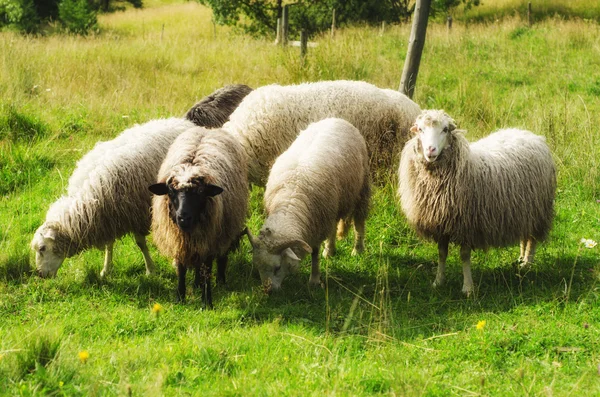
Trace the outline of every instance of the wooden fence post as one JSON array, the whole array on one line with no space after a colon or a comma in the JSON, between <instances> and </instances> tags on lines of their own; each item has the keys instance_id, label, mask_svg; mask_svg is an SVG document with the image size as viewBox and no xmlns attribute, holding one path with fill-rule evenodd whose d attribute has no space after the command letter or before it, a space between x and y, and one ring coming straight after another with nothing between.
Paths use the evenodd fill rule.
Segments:
<instances>
[{"instance_id":1,"label":"wooden fence post","mask_svg":"<svg viewBox=\"0 0 600 397\"><path fill-rule=\"evenodd\" d=\"M448 33L450 33L452 28L453 21L452 16L448 15L447 20L447 29Z\"/></svg>"},{"instance_id":2,"label":"wooden fence post","mask_svg":"<svg viewBox=\"0 0 600 397\"><path fill-rule=\"evenodd\" d=\"M528 26L531 27L532 25L532 3L530 2L528 2L527 16L528 22Z\"/></svg>"},{"instance_id":3,"label":"wooden fence post","mask_svg":"<svg viewBox=\"0 0 600 397\"><path fill-rule=\"evenodd\" d=\"M288 42L289 22L289 9L288 5L283 6L282 15L282 20L281 33L282 31L281 44L283 46L287 46Z\"/></svg>"},{"instance_id":4,"label":"wooden fence post","mask_svg":"<svg viewBox=\"0 0 600 397\"><path fill-rule=\"evenodd\" d=\"M413 20L409 42L407 54L405 61L400 84L399 91L412 99L414 91L416 82L422 53L425 42L426 32L431 0L417 0L416 2Z\"/></svg>"},{"instance_id":5,"label":"wooden fence post","mask_svg":"<svg viewBox=\"0 0 600 397\"><path fill-rule=\"evenodd\" d=\"M277 18L276 37L275 43L278 44L281 42L281 31L282 27L281 18Z\"/></svg>"},{"instance_id":6,"label":"wooden fence post","mask_svg":"<svg viewBox=\"0 0 600 397\"><path fill-rule=\"evenodd\" d=\"M302 62L304 62L307 52L308 36L307 31L303 29L300 34L300 54Z\"/></svg>"},{"instance_id":7,"label":"wooden fence post","mask_svg":"<svg viewBox=\"0 0 600 397\"><path fill-rule=\"evenodd\" d=\"M335 35L336 23L336 10L334 7L332 14L331 32L331 38L333 39Z\"/></svg>"}]
</instances>

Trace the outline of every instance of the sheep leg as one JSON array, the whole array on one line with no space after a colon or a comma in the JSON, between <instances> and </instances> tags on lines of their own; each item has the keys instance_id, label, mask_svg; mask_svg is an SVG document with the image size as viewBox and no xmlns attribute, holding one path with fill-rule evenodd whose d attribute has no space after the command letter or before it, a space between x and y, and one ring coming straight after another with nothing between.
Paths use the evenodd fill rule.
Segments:
<instances>
[{"instance_id":1,"label":"sheep leg","mask_svg":"<svg viewBox=\"0 0 600 397\"><path fill-rule=\"evenodd\" d=\"M100 277L104 278L105 277L110 273L113 267L113 263L112 259L113 255L113 250L114 242L110 242L112 243L107 244L105 248L105 258L103 268L100 274Z\"/></svg>"},{"instance_id":2,"label":"sheep leg","mask_svg":"<svg viewBox=\"0 0 600 397\"><path fill-rule=\"evenodd\" d=\"M348 233L349 227L348 222L344 219L340 219L337 226L337 239L339 240L343 240L341 239L345 238Z\"/></svg>"},{"instance_id":3,"label":"sheep leg","mask_svg":"<svg viewBox=\"0 0 600 397\"><path fill-rule=\"evenodd\" d=\"M195 266L195 273L194 286L196 289L201 288L201 292L203 304L205 308L213 309L212 301L211 278L212 269L213 257L207 257L204 261L200 260L196 261Z\"/></svg>"},{"instance_id":4,"label":"sheep leg","mask_svg":"<svg viewBox=\"0 0 600 397\"><path fill-rule=\"evenodd\" d=\"M460 249L460 254L461 260L463 264L463 274L464 280L463 285L462 292L468 296L470 296L474 289L471 271L471 248L468 246L462 245Z\"/></svg>"},{"instance_id":5,"label":"sheep leg","mask_svg":"<svg viewBox=\"0 0 600 397\"><path fill-rule=\"evenodd\" d=\"M333 229L326 241L325 246L325 247L322 254L323 258L327 258L332 257L335 255L336 251L336 230L334 227Z\"/></svg>"},{"instance_id":6,"label":"sheep leg","mask_svg":"<svg viewBox=\"0 0 600 397\"><path fill-rule=\"evenodd\" d=\"M525 254L527 242L528 241L524 239L520 241L520 255L518 261L518 262L522 267L525 261Z\"/></svg>"},{"instance_id":7,"label":"sheep leg","mask_svg":"<svg viewBox=\"0 0 600 397\"><path fill-rule=\"evenodd\" d=\"M438 241L438 263L435 280L433 284L434 287L438 287L443 285L445 281L445 275L446 261L448 253L448 249L449 241L447 238L443 238Z\"/></svg>"},{"instance_id":8,"label":"sheep leg","mask_svg":"<svg viewBox=\"0 0 600 397\"><path fill-rule=\"evenodd\" d=\"M524 266L533 263L535 255L536 249L536 245L537 243L534 238L530 238L527 240L527 244L524 256Z\"/></svg>"},{"instance_id":9,"label":"sheep leg","mask_svg":"<svg viewBox=\"0 0 600 397\"><path fill-rule=\"evenodd\" d=\"M224 286L226 285L226 276L225 276L228 259L227 254L224 255L217 258L217 284Z\"/></svg>"},{"instance_id":10,"label":"sheep leg","mask_svg":"<svg viewBox=\"0 0 600 397\"><path fill-rule=\"evenodd\" d=\"M354 216L354 246L353 250L351 254L352 256L356 256L364 251L365 224L365 219L362 217L358 217Z\"/></svg>"},{"instance_id":11,"label":"sheep leg","mask_svg":"<svg viewBox=\"0 0 600 397\"><path fill-rule=\"evenodd\" d=\"M317 247L312 247L313 251L311 255L312 264L311 271L311 275L308 283L312 286L317 286L321 284L320 279L319 253L319 246L315 246Z\"/></svg>"},{"instance_id":12,"label":"sheep leg","mask_svg":"<svg viewBox=\"0 0 600 397\"><path fill-rule=\"evenodd\" d=\"M185 302L186 292L186 280L187 266L182 263L178 262L177 265L178 284L177 293L177 297L178 301L182 303Z\"/></svg>"},{"instance_id":13,"label":"sheep leg","mask_svg":"<svg viewBox=\"0 0 600 397\"><path fill-rule=\"evenodd\" d=\"M146 275L152 275L155 271L155 265L151 257L146 243L146 239L144 235L139 234L135 233L134 235L135 241L137 245L140 249L144 257L145 264L146 270Z\"/></svg>"}]
</instances>

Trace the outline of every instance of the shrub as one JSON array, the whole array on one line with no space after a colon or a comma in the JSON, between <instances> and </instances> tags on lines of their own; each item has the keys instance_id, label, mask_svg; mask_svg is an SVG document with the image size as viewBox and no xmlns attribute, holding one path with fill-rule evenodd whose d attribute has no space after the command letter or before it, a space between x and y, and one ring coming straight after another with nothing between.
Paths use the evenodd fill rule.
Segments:
<instances>
[{"instance_id":1,"label":"shrub","mask_svg":"<svg viewBox=\"0 0 600 397\"><path fill-rule=\"evenodd\" d=\"M78 34L88 34L90 30L94 29L97 24L96 14L90 7L87 0L62 0L59 4L58 8L59 10L59 20L68 32Z\"/></svg>"}]
</instances>

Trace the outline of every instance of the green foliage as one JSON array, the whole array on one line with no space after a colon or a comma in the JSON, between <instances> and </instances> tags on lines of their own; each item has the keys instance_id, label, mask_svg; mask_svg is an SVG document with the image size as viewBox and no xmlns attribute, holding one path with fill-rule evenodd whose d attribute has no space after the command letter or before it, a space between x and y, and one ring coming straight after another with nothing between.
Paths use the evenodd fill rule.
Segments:
<instances>
[{"instance_id":1,"label":"green foliage","mask_svg":"<svg viewBox=\"0 0 600 397\"><path fill-rule=\"evenodd\" d=\"M8 106L4 113L5 114L0 114L0 140L7 139L14 142L19 141L30 141L38 139L46 135L48 131L48 126L36 116L19 111L13 106Z\"/></svg>"},{"instance_id":2,"label":"green foliage","mask_svg":"<svg viewBox=\"0 0 600 397\"><path fill-rule=\"evenodd\" d=\"M34 0L0 0L0 27L7 26L26 33L36 33L39 27L40 19L36 11Z\"/></svg>"},{"instance_id":3,"label":"green foliage","mask_svg":"<svg viewBox=\"0 0 600 397\"><path fill-rule=\"evenodd\" d=\"M90 8L87 0L62 0L59 4L59 16L60 20L67 32L78 34L87 34L96 27L97 21L95 12Z\"/></svg>"}]
</instances>

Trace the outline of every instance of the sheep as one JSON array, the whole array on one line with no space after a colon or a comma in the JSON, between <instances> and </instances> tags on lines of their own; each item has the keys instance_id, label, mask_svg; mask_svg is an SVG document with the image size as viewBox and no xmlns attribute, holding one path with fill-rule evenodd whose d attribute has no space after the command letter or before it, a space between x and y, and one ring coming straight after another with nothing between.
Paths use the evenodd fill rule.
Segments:
<instances>
[{"instance_id":1,"label":"sheep","mask_svg":"<svg viewBox=\"0 0 600 397\"><path fill-rule=\"evenodd\" d=\"M144 257L147 275L154 271L154 264L149 254L145 238L149 231L151 220L150 212L151 196L146 187L154 181L165 154L173 140L182 132L195 125L191 121L175 118L155 120L129 128L111 141L97 143L93 149L80 159L68 183L67 193L52 204L46 215L45 222L36 230L30 246L35 252L38 274L43 277L51 277L56 275L65 258L75 255L91 247L105 248L105 259L101 277L107 276L112 267L113 242L128 233L133 233L136 242Z\"/></svg>"},{"instance_id":2,"label":"sheep","mask_svg":"<svg viewBox=\"0 0 600 397\"><path fill-rule=\"evenodd\" d=\"M177 296L179 301L184 302L186 293L185 277L188 267L195 268L194 288L202 287L202 300L205 307L212 308L211 276L212 260L217 257L217 282L225 283L225 272L228 251L238 238L244 224L247 211L249 193L248 189L246 160L241 145L230 135L224 131L193 127L179 136L170 148L158 173L158 182L148 187L154 195L152 205L153 216L151 229L154 243L162 254L172 258L178 274Z\"/></svg>"},{"instance_id":3,"label":"sheep","mask_svg":"<svg viewBox=\"0 0 600 397\"><path fill-rule=\"evenodd\" d=\"M409 136L409 129L420 110L419 106L399 92L380 88L368 83L359 81L324 81L289 86L271 85L258 88L249 94L232 114L223 128L234 135L241 142L248 157L250 182L264 187L270 167L279 154L287 149L299 133L311 123L330 117L337 117L349 121L363 134L370 152L370 162L373 173L379 168L392 166L392 155L400 149Z\"/></svg>"},{"instance_id":4,"label":"sheep","mask_svg":"<svg viewBox=\"0 0 600 397\"><path fill-rule=\"evenodd\" d=\"M460 245L460 255L463 265L463 293L470 295L474 289L471 273L470 250L492 247L503 247L520 242L520 263L526 265L533 262L536 244L546 238L550 230L554 214L553 206L556 187L556 171L551 153L543 137L524 130L512 129L500 130L470 145L456 126L455 121L442 110L425 110L417 119L411 130L417 135L407 143L402 152L399 170L399 185L398 192L403 210L409 223L420 236L437 242L439 255L435 287L443 284L449 242Z\"/></svg>"},{"instance_id":5,"label":"sheep","mask_svg":"<svg viewBox=\"0 0 600 397\"><path fill-rule=\"evenodd\" d=\"M327 240L323 255L326 258L335 254L336 222L341 219L353 218L355 231L353 256L364 250L365 221L367 217L370 197L370 184L367 147L364 139L359 130L346 121L336 118L329 118L309 125L283 154L278 157L271 170L264 196L264 203L267 217L257 238L247 231L253 250L253 261L260 274L265 291L280 290L282 280L291 272L297 269L302 258L308 254L312 257L311 285L318 285L320 281L319 260L319 248L322 241Z\"/></svg>"},{"instance_id":6,"label":"sheep","mask_svg":"<svg viewBox=\"0 0 600 397\"><path fill-rule=\"evenodd\" d=\"M230 115L237 107L240 103L252 90L249 86L241 84L236 84L232 85L228 85L217 90L207 96L197 103L187 112L185 117L199 126L210 128L220 128L224 123L228 121Z\"/></svg>"}]
</instances>

